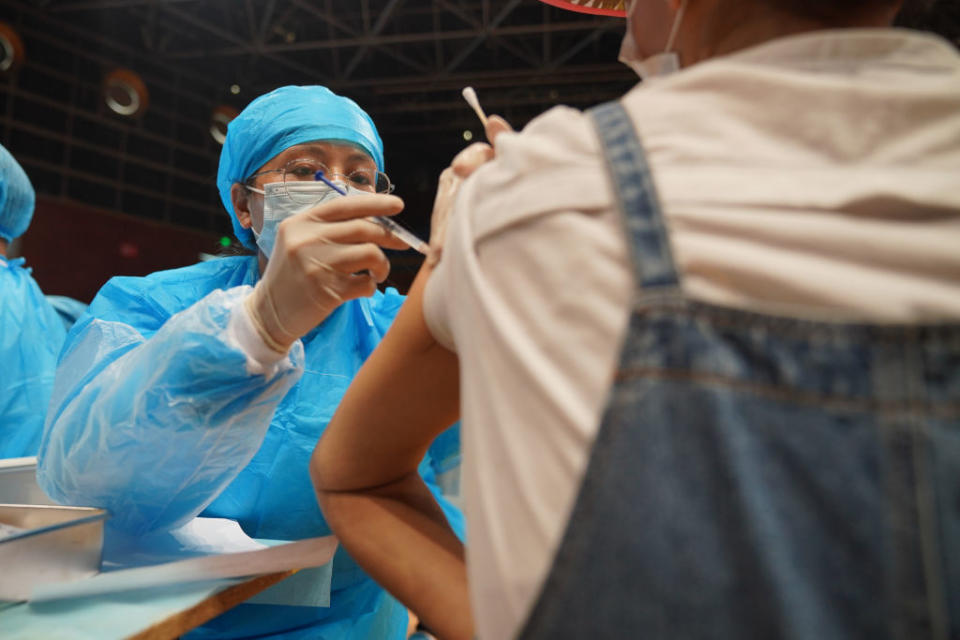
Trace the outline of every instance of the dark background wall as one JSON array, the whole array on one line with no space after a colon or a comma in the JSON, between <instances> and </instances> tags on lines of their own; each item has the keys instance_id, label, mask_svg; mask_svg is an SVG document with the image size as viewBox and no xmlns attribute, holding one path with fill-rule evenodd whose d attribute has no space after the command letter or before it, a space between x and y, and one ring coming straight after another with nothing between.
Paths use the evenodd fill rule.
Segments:
<instances>
[{"instance_id":1,"label":"dark background wall","mask_svg":"<svg viewBox=\"0 0 960 640\"><path fill-rule=\"evenodd\" d=\"M33 222L18 244L18 253L26 259L26 266L32 267L34 276L47 294L64 295L89 302L100 287L113 275L142 275L158 270L195 263L201 253L215 253L221 249L218 235L143 219L76 203L68 200L41 195L38 199Z\"/></svg>"},{"instance_id":2,"label":"dark background wall","mask_svg":"<svg viewBox=\"0 0 960 640\"><path fill-rule=\"evenodd\" d=\"M23 257L46 294L68 296L88 303L104 283L114 275L145 275L155 271L193 264L202 256L243 253L235 243L230 249L223 246L224 236L84 205L71 200L39 194L31 227L13 246L11 257ZM419 255L412 252L391 252L392 274L384 284L406 291L421 262Z\"/></svg>"}]
</instances>

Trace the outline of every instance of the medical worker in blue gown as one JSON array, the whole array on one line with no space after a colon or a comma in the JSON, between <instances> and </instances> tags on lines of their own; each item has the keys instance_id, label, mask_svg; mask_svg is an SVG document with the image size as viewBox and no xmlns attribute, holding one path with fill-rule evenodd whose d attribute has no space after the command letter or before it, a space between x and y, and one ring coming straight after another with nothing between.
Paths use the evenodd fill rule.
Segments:
<instances>
[{"instance_id":1,"label":"medical worker in blue gown","mask_svg":"<svg viewBox=\"0 0 960 640\"><path fill-rule=\"evenodd\" d=\"M9 244L27 230L33 215L35 200L34 190L25 172L8 151L0 145L0 458L31 456L37 453L53 383L57 357L64 340L65 332L61 321L24 265L24 258L10 259L6 257Z\"/></svg>"},{"instance_id":2,"label":"medical worker in blue gown","mask_svg":"<svg viewBox=\"0 0 960 640\"><path fill-rule=\"evenodd\" d=\"M235 519L252 538L289 540L330 533L317 505L308 473L309 455L353 377L385 332L404 300L395 290L376 291L390 269L381 247L401 249L407 246L364 217L395 214L403 207L399 197L375 194L389 191L380 137L370 117L353 102L318 86L287 86L255 99L230 125L220 160L217 184L239 240L259 255L222 258L144 277L111 278L71 330L62 355L41 450L38 479L45 491L59 502L106 507L114 514L109 525L129 536L173 529L199 515ZM193 637L404 638L408 611L362 572L344 552L338 552L333 565L330 606L243 605L194 632ZM458 440L449 434L430 449L420 471L435 489L435 476L457 462ZM349 194L344 198L313 178L319 169ZM460 513L444 501L453 527L463 530Z\"/></svg>"}]
</instances>

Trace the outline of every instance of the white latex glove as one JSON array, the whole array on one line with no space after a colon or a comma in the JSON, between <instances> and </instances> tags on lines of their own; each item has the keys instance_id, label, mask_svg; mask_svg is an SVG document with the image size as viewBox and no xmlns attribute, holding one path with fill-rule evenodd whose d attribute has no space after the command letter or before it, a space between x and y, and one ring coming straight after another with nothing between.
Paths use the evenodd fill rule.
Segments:
<instances>
[{"instance_id":1,"label":"white latex glove","mask_svg":"<svg viewBox=\"0 0 960 640\"><path fill-rule=\"evenodd\" d=\"M441 173L432 213L429 243L430 249L426 262L428 266L433 266L439 261L442 251L448 220L461 183L478 168L495 157L495 139L502 133L514 130L501 116L493 115L488 118L485 130L486 136L490 144L478 142L470 145L457 154L449 167Z\"/></svg>"},{"instance_id":2,"label":"white latex glove","mask_svg":"<svg viewBox=\"0 0 960 640\"><path fill-rule=\"evenodd\" d=\"M343 302L354 298L371 296L389 273L390 265L381 248L404 249L408 246L379 225L362 218L394 215L403 209L403 201L396 196L371 194L337 198L291 217L280 223L274 248L263 276L246 302L251 319L266 344L278 352L285 353L294 342L318 325Z\"/></svg>"}]
</instances>

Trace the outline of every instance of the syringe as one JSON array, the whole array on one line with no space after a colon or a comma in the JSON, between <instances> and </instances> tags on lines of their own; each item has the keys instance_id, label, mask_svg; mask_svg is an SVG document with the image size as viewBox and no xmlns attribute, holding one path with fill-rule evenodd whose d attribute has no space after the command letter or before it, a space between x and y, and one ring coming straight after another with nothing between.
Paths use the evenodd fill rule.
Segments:
<instances>
[{"instance_id":1,"label":"syringe","mask_svg":"<svg viewBox=\"0 0 960 640\"><path fill-rule=\"evenodd\" d=\"M368 219L378 224L409 245L413 249L424 255L427 255L429 246L414 234L390 218L383 216L373 216ZM347 192L325 177L322 170L318 170L314 176L315 180L321 181L341 195L347 196Z\"/></svg>"}]
</instances>

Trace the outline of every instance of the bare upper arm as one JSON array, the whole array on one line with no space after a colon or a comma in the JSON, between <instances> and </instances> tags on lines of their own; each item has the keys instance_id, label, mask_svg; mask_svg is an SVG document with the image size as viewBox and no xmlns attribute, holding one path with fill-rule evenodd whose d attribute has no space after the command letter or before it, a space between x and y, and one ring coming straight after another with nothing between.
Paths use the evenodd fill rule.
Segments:
<instances>
[{"instance_id":1,"label":"bare upper arm","mask_svg":"<svg viewBox=\"0 0 960 640\"><path fill-rule=\"evenodd\" d=\"M457 356L437 342L428 329L423 312L423 294L431 270L426 266L418 275L410 289L407 299L385 337L358 373L314 452L311 462L311 473L318 490L352 490L377 486L394 480L416 469L433 438L459 418L459 376Z\"/></svg>"}]
</instances>

